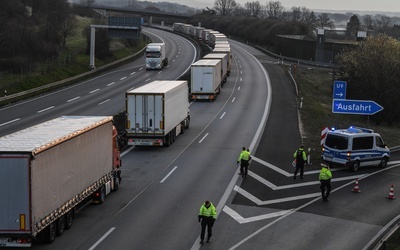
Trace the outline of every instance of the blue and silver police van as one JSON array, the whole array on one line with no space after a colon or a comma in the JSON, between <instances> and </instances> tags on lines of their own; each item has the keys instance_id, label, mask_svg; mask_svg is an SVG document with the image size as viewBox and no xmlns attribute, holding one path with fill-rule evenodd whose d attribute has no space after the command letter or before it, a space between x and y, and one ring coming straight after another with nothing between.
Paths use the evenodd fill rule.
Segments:
<instances>
[{"instance_id":1,"label":"blue and silver police van","mask_svg":"<svg viewBox=\"0 0 400 250\"><path fill-rule=\"evenodd\" d=\"M355 127L348 127L350 128L337 130L333 129L328 131L325 140L322 151L322 159L328 164L332 166L337 165L347 166L354 171L358 170L360 166L378 166L382 168L386 167L390 157L390 151L379 134L370 129Z\"/></svg>"}]
</instances>

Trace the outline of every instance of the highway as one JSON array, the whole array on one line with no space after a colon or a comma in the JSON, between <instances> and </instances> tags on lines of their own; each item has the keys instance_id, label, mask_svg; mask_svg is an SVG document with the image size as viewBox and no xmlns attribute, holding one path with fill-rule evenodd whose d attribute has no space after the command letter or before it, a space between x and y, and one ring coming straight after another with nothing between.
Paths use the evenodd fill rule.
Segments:
<instances>
[{"instance_id":1,"label":"highway","mask_svg":"<svg viewBox=\"0 0 400 250\"><path fill-rule=\"evenodd\" d=\"M216 101L191 103L191 127L168 148L130 148L124 152L122 169L123 181L119 191L110 195L102 205L89 205L78 213L71 230L68 230L51 245L35 244L33 249L199 249L200 225L197 220L198 209L205 200L210 200L217 206L218 214L211 243L203 245L202 249L367 249L370 243L398 214L398 200L385 199L391 183L398 183L399 168L392 162L387 169L365 168L354 174L345 169L334 169L333 193L328 204L320 201L317 177L319 168L317 163L306 169L305 180L294 181L292 177L291 156L301 141L298 128L297 108L293 88L273 59L242 43L231 41L233 56L233 68L229 77ZM30 125L61 115L112 115L124 110L124 91L157 79L165 80L177 79L196 59L197 55L194 48L186 39L168 32L152 29L145 29L154 38L166 41L170 66L161 71L144 71L144 60L140 59L98 77L59 91L0 109L0 135L4 135ZM236 161L242 146L249 146L254 156L248 177L244 180L238 176ZM354 178L360 178L361 193L351 193Z\"/></svg>"}]
</instances>

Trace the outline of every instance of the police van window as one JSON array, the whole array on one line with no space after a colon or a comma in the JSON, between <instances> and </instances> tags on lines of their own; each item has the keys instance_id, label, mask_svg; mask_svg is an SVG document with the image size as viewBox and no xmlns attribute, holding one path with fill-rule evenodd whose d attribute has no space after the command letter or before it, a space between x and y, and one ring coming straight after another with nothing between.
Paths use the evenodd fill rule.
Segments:
<instances>
[{"instance_id":1,"label":"police van window","mask_svg":"<svg viewBox=\"0 0 400 250\"><path fill-rule=\"evenodd\" d=\"M342 150L346 150L348 147L348 138L343 136L339 136L331 134L328 134L326 138L325 145L326 146L330 148L331 148Z\"/></svg>"},{"instance_id":2,"label":"police van window","mask_svg":"<svg viewBox=\"0 0 400 250\"><path fill-rule=\"evenodd\" d=\"M368 136L366 137L357 137L353 138L353 146L352 150L373 149L373 138L372 136Z\"/></svg>"},{"instance_id":3,"label":"police van window","mask_svg":"<svg viewBox=\"0 0 400 250\"><path fill-rule=\"evenodd\" d=\"M379 136L374 137L376 138L376 146L383 148L385 147L385 145L381 137Z\"/></svg>"}]
</instances>

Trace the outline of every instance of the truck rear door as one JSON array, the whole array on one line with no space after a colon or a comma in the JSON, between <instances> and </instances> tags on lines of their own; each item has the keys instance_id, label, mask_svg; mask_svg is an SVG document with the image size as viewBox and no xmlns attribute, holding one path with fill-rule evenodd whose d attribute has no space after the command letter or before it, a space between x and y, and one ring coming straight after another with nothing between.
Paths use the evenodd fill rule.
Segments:
<instances>
[{"instance_id":1,"label":"truck rear door","mask_svg":"<svg viewBox=\"0 0 400 250\"><path fill-rule=\"evenodd\" d=\"M29 206L30 202L30 190L29 183L30 185L29 165L30 159L25 155L20 156L12 155L4 155L0 154L0 201L2 205L0 207L0 233L28 233L31 231L30 224L31 219Z\"/></svg>"},{"instance_id":2,"label":"truck rear door","mask_svg":"<svg viewBox=\"0 0 400 250\"><path fill-rule=\"evenodd\" d=\"M131 127L136 129L136 133L143 134L154 134L162 133L163 127L163 104L162 95L144 94L142 95L133 95L129 96L130 100L129 101L130 110L128 110L129 114L129 118L131 123Z\"/></svg>"}]
</instances>

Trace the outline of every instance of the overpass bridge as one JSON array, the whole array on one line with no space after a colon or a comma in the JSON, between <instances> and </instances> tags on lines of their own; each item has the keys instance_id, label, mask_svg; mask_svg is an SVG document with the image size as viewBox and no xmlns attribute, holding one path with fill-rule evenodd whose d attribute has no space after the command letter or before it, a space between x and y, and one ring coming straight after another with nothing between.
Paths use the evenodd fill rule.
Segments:
<instances>
[{"instance_id":1,"label":"overpass bridge","mask_svg":"<svg viewBox=\"0 0 400 250\"><path fill-rule=\"evenodd\" d=\"M75 4L74 2L73 6L90 8L101 14L105 16L109 16L117 14L125 14L138 16L145 17L145 18L150 26L151 26L153 17L159 17L171 19L187 20L192 16L190 15L181 14L175 13L171 13L160 11L151 11L140 9L136 9L132 7L115 7L93 4L89 5Z\"/></svg>"}]
</instances>

